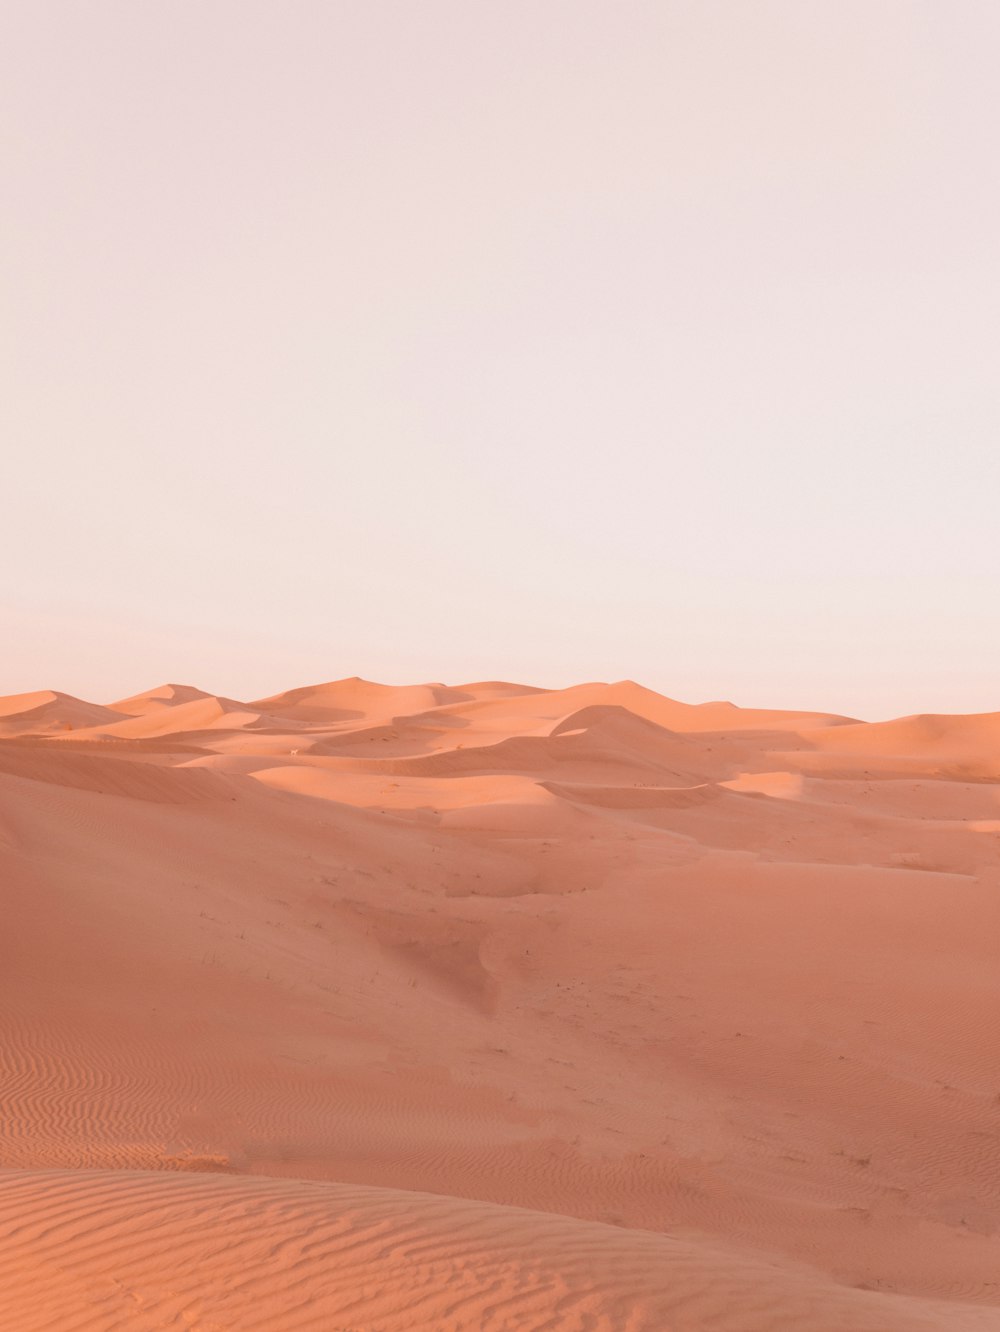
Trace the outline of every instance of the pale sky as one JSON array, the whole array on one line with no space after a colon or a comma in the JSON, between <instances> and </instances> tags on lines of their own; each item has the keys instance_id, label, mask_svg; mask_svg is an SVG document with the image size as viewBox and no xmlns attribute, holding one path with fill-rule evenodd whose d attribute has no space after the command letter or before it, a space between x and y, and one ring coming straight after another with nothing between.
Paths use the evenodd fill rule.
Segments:
<instances>
[{"instance_id":1,"label":"pale sky","mask_svg":"<svg viewBox=\"0 0 1000 1332\"><path fill-rule=\"evenodd\" d=\"M351 674L393 682L506 678L548 685L630 677L679 699L825 708L860 716L1000 709L1000 79L1000 4L991 0L78 0L0 0L0 274L2 278L0 694L53 687L103 702L172 679L242 698Z\"/></svg>"}]
</instances>

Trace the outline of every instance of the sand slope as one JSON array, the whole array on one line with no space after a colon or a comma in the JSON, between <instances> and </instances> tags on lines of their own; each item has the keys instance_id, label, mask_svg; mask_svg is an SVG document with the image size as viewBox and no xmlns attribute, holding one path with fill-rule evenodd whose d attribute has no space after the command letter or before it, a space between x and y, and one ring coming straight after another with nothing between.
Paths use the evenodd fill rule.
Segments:
<instances>
[{"instance_id":1,"label":"sand slope","mask_svg":"<svg viewBox=\"0 0 1000 1332\"><path fill-rule=\"evenodd\" d=\"M494 682L395 688L349 679L246 704L171 684L105 707L49 692L0 701L0 880L3 884L0 1164L0 1324L19 1328L404 1329L1000 1328L1000 968L1000 738L995 717L913 718L867 726L844 718L675 703L629 682L546 691Z\"/></svg>"},{"instance_id":2,"label":"sand slope","mask_svg":"<svg viewBox=\"0 0 1000 1332\"><path fill-rule=\"evenodd\" d=\"M649 1332L800 1327L829 1332L848 1327L876 1332L923 1328L986 1329L996 1324L990 1312L843 1289L805 1270L785 1268L714 1245L523 1210L367 1187L222 1177L86 1171L0 1174L0 1313L25 1332L68 1326L147 1329L168 1327L325 1329L406 1327L414 1332L504 1331L516 1328Z\"/></svg>"}]
</instances>

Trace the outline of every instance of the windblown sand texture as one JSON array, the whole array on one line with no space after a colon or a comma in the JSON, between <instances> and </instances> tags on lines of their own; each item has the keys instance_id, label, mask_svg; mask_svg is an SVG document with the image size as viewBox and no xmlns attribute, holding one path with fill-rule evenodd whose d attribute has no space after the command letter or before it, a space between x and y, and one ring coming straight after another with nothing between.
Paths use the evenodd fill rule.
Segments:
<instances>
[{"instance_id":1,"label":"windblown sand texture","mask_svg":"<svg viewBox=\"0 0 1000 1332\"><path fill-rule=\"evenodd\" d=\"M1000 715L911 717L873 725L834 716L679 704L627 681L550 691L499 683L393 688L351 679L244 703L170 685L104 707L48 691L0 700L0 869L4 898L0 1176L0 1327L16 1332L195 1329L199 1332L707 1332L1000 1329Z\"/></svg>"}]
</instances>

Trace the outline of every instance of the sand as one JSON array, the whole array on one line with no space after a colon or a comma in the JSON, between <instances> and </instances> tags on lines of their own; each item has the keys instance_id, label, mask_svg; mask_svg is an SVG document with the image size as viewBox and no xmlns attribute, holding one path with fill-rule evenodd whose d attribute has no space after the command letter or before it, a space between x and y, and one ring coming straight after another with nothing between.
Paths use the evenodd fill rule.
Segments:
<instances>
[{"instance_id":1,"label":"sand","mask_svg":"<svg viewBox=\"0 0 1000 1332\"><path fill-rule=\"evenodd\" d=\"M1000 1329L1000 715L909 717L872 725L837 716L676 703L628 681L549 691L495 682L391 688L353 678L246 703L171 684L105 706L48 690L0 699L0 881L3 885L0 1142L0 1326L26 1332L185 1328L208 1332L398 1332L473 1329L561 1332Z\"/></svg>"}]
</instances>

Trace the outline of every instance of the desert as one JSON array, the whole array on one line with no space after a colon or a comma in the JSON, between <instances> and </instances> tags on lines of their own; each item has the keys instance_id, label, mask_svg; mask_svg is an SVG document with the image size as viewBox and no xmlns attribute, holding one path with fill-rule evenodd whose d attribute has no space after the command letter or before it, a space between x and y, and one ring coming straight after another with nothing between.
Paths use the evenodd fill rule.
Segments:
<instances>
[{"instance_id":1,"label":"desert","mask_svg":"<svg viewBox=\"0 0 1000 1332\"><path fill-rule=\"evenodd\" d=\"M0 4L0 1140L0 1332L1000 1332L1000 338L1000 3L987 0L9 0Z\"/></svg>"},{"instance_id":2,"label":"desert","mask_svg":"<svg viewBox=\"0 0 1000 1332\"><path fill-rule=\"evenodd\" d=\"M630 681L547 689L496 682L387 686L352 678L243 702L175 684L103 704L47 690L0 699L0 876L4 895L0 1192L0 1322L21 1332L188 1328L209 1332L472 1332L712 1332L1000 1329L1000 971L1000 714L910 716L878 723L829 714L677 702Z\"/></svg>"}]
</instances>

